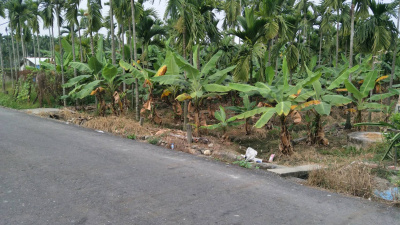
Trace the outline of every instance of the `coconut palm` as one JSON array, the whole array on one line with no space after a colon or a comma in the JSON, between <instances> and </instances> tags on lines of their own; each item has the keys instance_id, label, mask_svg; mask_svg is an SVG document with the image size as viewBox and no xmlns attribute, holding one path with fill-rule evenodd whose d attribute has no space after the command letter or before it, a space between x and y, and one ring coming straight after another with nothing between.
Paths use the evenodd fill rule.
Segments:
<instances>
[{"instance_id":1,"label":"coconut palm","mask_svg":"<svg viewBox=\"0 0 400 225\"><path fill-rule=\"evenodd\" d=\"M324 7L328 10L326 11L335 11L338 19L340 19L340 12L342 9L344 5L344 0L325 0L323 3ZM338 65L339 47L339 29L340 23L337 19L336 23L336 54L335 59L336 65Z\"/></svg>"},{"instance_id":2,"label":"coconut palm","mask_svg":"<svg viewBox=\"0 0 400 225\"><path fill-rule=\"evenodd\" d=\"M87 3L87 11L85 14L87 18L88 24L88 31L90 35L90 39L91 51L93 57L95 55L94 48L93 32L98 32L102 26L102 17L100 9L101 10L102 9L101 2L100 0L88 0Z\"/></svg>"},{"instance_id":3,"label":"coconut palm","mask_svg":"<svg viewBox=\"0 0 400 225\"><path fill-rule=\"evenodd\" d=\"M265 35L265 31L264 27L266 24L266 20L260 17L255 14L254 9L250 8L245 8L245 17L241 16L237 18L241 29L235 30L231 30L230 33L238 37L243 43L242 47L240 51L239 56L237 60L237 66L234 71L233 75L235 80L248 81L251 83L253 82L253 59L259 57L263 57L265 50L265 46L262 41Z\"/></svg>"}]
</instances>

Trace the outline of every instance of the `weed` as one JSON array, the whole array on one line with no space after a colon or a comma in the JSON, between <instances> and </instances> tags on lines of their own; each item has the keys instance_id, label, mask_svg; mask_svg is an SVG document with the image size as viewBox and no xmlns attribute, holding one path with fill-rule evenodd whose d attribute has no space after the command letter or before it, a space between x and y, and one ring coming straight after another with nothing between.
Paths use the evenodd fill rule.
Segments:
<instances>
[{"instance_id":1,"label":"weed","mask_svg":"<svg viewBox=\"0 0 400 225\"><path fill-rule=\"evenodd\" d=\"M250 169L248 168L252 168L252 164L250 162L243 160L240 160L233 162L233 164L237 164L242 167L246 168Z\"/></svg>"},{"instance_id":2,"label":"weed","mask_svg":"<svg viewBox=\"0 0 400 225\"><path fill-rule=\"evenodd\" d=\"M157 145L159 141L159 138L150 138L149 140L148 138L148 143L152 144L153 145Z\"/></svg>"},{"instance_id":3,"label":"weed","mask_svg":"<svg viewBox=\"0 0 400 225\"><path fill-rule=\"evenodd\" d=\"M136 134L130 134L132 135L128 135L127 138L129 139L136 140L137 136L136 138Z\"/></svg>"},{"instance_id":4,"label":"weed","mask_svg":"<svg viewBox=\"0 0 400 225\"><path fill-rule=\"evenodd\" d=\"M326 169L317 170L313 171L309 174L308 184L349 194L361 197L368 198L372 196L372 181L373 177L371 174L371 169L365 165L361 163L355 163L348 165L339 165L335 164Z\"/></svg>"}]
</instances>

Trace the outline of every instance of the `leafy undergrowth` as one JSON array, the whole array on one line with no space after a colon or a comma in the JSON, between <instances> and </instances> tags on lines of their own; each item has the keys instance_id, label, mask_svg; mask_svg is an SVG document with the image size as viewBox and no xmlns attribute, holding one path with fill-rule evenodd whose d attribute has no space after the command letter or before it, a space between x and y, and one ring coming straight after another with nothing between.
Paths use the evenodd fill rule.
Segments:
<instances>
[{"instance_id":1,"label":"leafy undergrowth","mask_svg":"<svg viewBox=\"0 0 400 225\"><path fill-rule=\"evenodd\" d=\"M24 101L19 101L17 100L13 97L11 95L0 92L0 105L6 107L16 109L26 109L37 108L39 107L39 103L37 102L34 104Z\"/></svg>"}]
</instances>

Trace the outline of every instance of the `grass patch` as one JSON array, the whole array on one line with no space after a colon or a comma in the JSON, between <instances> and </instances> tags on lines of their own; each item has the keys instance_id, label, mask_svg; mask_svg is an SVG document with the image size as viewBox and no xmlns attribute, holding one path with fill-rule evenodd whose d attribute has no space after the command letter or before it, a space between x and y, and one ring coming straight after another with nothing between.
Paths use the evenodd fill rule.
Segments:
<instances>
[{"instance_id":1,"label":"grass patch","mask_svg":"<svg viewBox=\"0 0 400 225\"><path fill-rule=\"evenodd\" d=\"M39 107L39 103L37 102L34 104L27 102L22 101L18 101L10 95L0 92L0 105L6 107L16 109L26 109L37 108Z\"/></svg>"},{"instance_id":2,"label":"grass patch","mask_svg":"<svg viewBox=\"0 0 400 225\"><path fill-rule=\"evenodd\" d=\"M135 134L130 134L132 135L128 135L127 138L132 140L136 140L136 138L137 138Z\"/></svg>"},{"instance_id":3,"label":"grass patch","mask_svg":"<svg viewBox=\"0 0 400 225\"><path fill-rule=\"evenodd\" d=\"M152 144L153 145L157 145L160 139L155 137L148 139L148 143Z\"/></svg>"}]
</instances>

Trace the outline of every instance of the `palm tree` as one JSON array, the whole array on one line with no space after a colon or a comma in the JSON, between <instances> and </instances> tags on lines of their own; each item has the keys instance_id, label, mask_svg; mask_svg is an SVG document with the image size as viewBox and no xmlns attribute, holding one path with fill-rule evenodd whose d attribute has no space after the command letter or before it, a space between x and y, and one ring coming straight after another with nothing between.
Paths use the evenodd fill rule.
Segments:
<instances>
[{"instance_id":1,"label":"palm tree","mask_svg":"<svg viewBox=\"0 0 400 225\"><path fill-rule=\"evenodd\" d=\"M258 57L262 58L265 51L265 46L262 41L265 35L265 31L264 27L266 24L266 20L259 17L255 13L253 8L245 8L245 17L239 16L237 18L241 29L235 30L231 30L230 33L238 37L243 43L242 48L240 51L239 56L237 60L237 66L233 73L235 79L238 80L253 82L253 59Z\"/></svg>"},{"instance_id":2,"label":"palm tree","mask_svg":"<svg viewBox=\"0 0 400 225\"><path fill-rule=\"evenodd\" d=\"M131 11L132 27L133 45L133 49L134 61L137 62L137 56L136 37L136 25L135 10L135 5L134 0L131 0ZM138 80L136 77L135 82L135 118L138 122L140 120L139 101L139 93Z\"/></svg>"},{"instance_id":3,"label":"palm tree","mask_svg":"<svg viewBox=\"0 0 400 225\"><path fill-rule=\"evenodd\" d=\"M98 32L102 26L102 18L100 10L102 8L100 0L88 0L87 3L87 11L85 15L87 16L88 22L88 31L90 35L91 49L92 56L95 56L94 47L93 32Z\"/></svg>"},{"instance_id":4,"label":"palm tree","mask_svg":"<svg viewBox=\"0 0 400 225\"><path fill-rule=\"evenodd\" d=\"M114 37L114 26L113 17L114 19L113 10L114 7L113 0L109 0L110 10L109 12L110 16L110 22L111 40L111 48L112 60L112 64L116 64L115 48ZM121 14L120 16L122 16Z\"/></svg>"},{"instance_id":5,"label":"palm tree","mask_svg":"<svg viewBox=\"0 0 400 225\"><path fill-rule=\"evenodd\" d=\"M62 22L61 13L64 7L64 0L53 0L52 3L55 6L55 10L58 23L58 34L60 53L60 61L61 73L63 92L63 96L67 95L66 94L66 91L64 85L65 83L63 59L63 48L61 40L61 30ZM64 107L66 107L66 101L65 97L63 101ZM74 50L74 45L73 48Z\"/></svg>"},{"instance_id":6,"label":"palm tree","mask_svg":"<svg viewBox=\"0 0 400 225\"><path fill-rule=\"evenodd\" d=\"M33 16L30 17L28 21L29 28L30 26L32 30L33 43L34 55L34 56L38 56L40 59L40 55L39 36L39 20L40 16L38 7L38 3L37 1L29 0L25 3L28 5L29 9ZM38 54L36 55L35 43L34 39L35 35L34 37L35 32L37 36L37 50ZM35 65L36 63L36 57L35 59Z\"/></svg>"},{"instance_id":7,"label":"palm tree","mask_svg":"<svg viewBox=\"0 0 400 225\"><path fill-rule=\"evenodd\" d=\"M41 14L40 12L42 18L44 27L49 29L49 33L51 34L51 47L52 57L55 63L55 51L54 32L54 4L52 4L52 0L40 0L41 12Z\"/></svg>"},{"instance_id":8,"label":"palm tree","mask_svg":"<svg viewBox=\"0 0 400 225\"><path fill-rule=\"evenodd\" d=\"M87 24L88 24L87 19L85 15L85 11L83 9L79 9L78 12L78 17L80 17L80 19L78 25L78 32L80 48L80 60L83 64L84 60L83 55L82 41L81 34L81 28L82 30L84 26L85 28Z\"/></svg>"},{"instance_id":9,"label":"palm tree","mask_svg":"<svg viewBox=\"0 0 400 225\"><path fill-rule=\"evenodd\" d=\"M336 12L337 18L338 19L336 22L336 57L335 55L336 66L338 66L339 47L339 29L340 21L339 23L340 16L340 12L342 9L344 5L344 0L325 0L323 3L324 7L328 10L333 10Z\"/></svg>"},{"instance_id":10,"label":"palm tree","mask_svg":"<svg viewBox=\"0 0 400 225\"><path fill-rule=\"evenodd\" d=\"M72 44L72 54L74 63L76 61L75 44L75 26L77 23L79 27L78 20L78 12L79 4L80 0L69 0L66 5L66 19L68 22L70 26L70 32ZM78 76L77 75L77 71L75 67L74 69L74 77ZM61 32L60 35L61 37Z\"/></svg>"},{"instance_id":11,"label":"palm tree","mask_svg":"<svg viewBox=\"0 0 400 225\"><path fill-rule=\"evenodd\" d=\"M398 36L397 34L396 37L394 41L393 52L392 66L391 70L391 74L390 79L389 88L392 88L394 76L395 70L395 66L397 54L398 48L397 50ZM398 7L397 20L397 28L400 30L400 1L398 0L393 3L394 5L395 3ZM398 32L400 33L400 31Z\"/></svg>"},{"instance_id":12,"label":"palm tree","mask_svg":"<svg viewBox=\"0 0 400 225\"><path fill-rule=\"evenodd\" d=\"M143 16L137 25L137 38L141 41L142 45L143 51L141 59L143 61L148 61L148 49L149 45L153 44L155 45L162 46L162 44L159 39L154 39L155 36L166 36L167 34L166 29L158 24L160 22L157 17L155 13L154 9L148 9L143 12Z\"/></svg>"}]
</instances>

